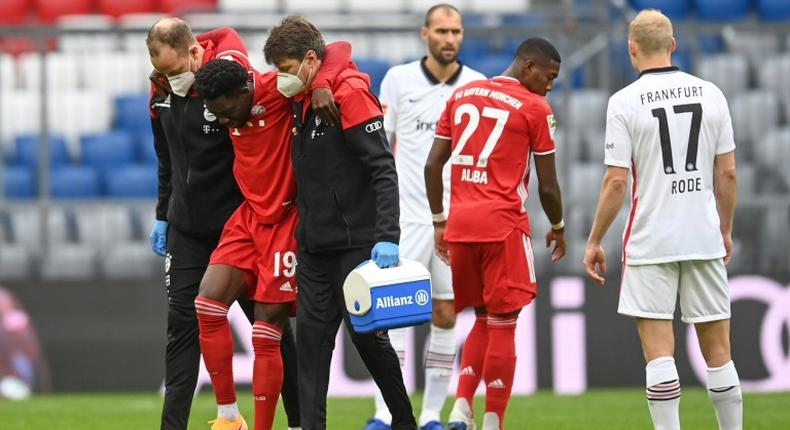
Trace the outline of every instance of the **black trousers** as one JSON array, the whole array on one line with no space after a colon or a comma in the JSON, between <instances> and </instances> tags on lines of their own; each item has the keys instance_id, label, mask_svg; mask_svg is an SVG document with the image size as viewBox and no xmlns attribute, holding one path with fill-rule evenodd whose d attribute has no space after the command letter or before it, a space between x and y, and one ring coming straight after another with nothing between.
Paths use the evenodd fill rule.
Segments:
<instances>
[{"instance_id":1,"label":"black trousers","mask_svg":"<svg viewBox=\"0 0 790 430\"><path fill-rule=\"evenodd\" d=\"M342 286L347 275L360 263L370 257L370 247L325 253L310 253L300 250L297 267L297 283L299 287L297 298L297 330L299 399L301 408L301 421L303 430L326 430L326 402L332 353L335 345L335 339L341 320L345 319L347 329L356 348L379 388L392 415L392 430L416 430L416 425L411 405L404 384L398 358L386 333L359 334L354 331L350 324L343 296Z\"/></svg>"},{"instance_id":2,"label":"black trousers","mask_svg":"<svg viewBox=\"0 0 790 430\"><path fill-rule=\"evenodd\" d=\"M168 229L167 248L168 256L165 261L165 282L168 298L167 340L165 359L165 394L160 427L163 430L186 430L192 402L196 386L200 363L199 329L194 304L202 277L207 267L211 253L217 245L217 240L208 240L191 237L171 227ZM284 364L284 382L282 390L283 401L290 427L299 427L299 412L297 378L296 348L292 330L289 323L283 334L281 347ZM240 304L249 321L253 322L253 302L246 300L239 300Z\"/></svg>"}]
</instances>

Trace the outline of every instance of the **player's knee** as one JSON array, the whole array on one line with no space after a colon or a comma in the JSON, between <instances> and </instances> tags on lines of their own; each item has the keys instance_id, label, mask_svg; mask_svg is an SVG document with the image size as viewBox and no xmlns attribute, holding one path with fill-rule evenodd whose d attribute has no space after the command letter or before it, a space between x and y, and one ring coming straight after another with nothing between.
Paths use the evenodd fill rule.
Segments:
<instances>
[{"instance_id":1,"label":"player's knee","mask_svg":"<svg viewBox=\"0 0 790 430\"><path fill-rule=\"evenodd\" d=\"M264 303L256 302L254 310L255 320L273 324L283 328L287 325L291 307L291 303Z\"/></svg>"},{"instance_id":2,"label":"player's knee","mask_svg":"<svg viewBox=\"0 0 790 430\"><path fill-rule=\"evenodd\" d=\"M451 301L434 301L432 316L432 323L436 326L443 329L450 329L454 327L456 322L456 316L454 308L454 303Z\"/></svg>"}]
</instances>

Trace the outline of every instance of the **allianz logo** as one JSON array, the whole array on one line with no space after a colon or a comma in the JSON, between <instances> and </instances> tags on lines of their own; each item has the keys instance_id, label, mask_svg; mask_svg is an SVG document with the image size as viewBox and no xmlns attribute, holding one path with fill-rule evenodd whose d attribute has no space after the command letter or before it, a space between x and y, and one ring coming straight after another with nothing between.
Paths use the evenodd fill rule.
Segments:
<instances>
[{"instance_id":1,"label":"allianz logo","mask_svg":"<svg viewBox=\"0 0 790 430\"><path fill-rule=\"evenodd\" d=\"M426 290L420 289L414 295L402 296L390 296L380 297L376 299L376 309L390 308L415 304L422 306L428 303L430 299L430 296Z\"/></svg>"}]
</instances>

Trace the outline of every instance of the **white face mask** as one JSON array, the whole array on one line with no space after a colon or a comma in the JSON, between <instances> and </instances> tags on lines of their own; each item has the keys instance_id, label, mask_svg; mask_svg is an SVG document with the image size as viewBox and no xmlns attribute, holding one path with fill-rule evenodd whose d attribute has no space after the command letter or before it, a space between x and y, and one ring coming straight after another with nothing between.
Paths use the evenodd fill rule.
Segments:
<instances>
[{"instance_id":1,"label":"white face mask","mask_svg":"<svg viewBox=\"0 0 790 430\"><path fill-rule=\"evenodd\" d=\"M304 63L304 59L303 59L296 74L285 73L283 72L278 73L277 86L278 91L284 96L288 98L294 97L302 92L306 89L306 82L299 78L298 75ZM308 82L311 76L312 70L308 76Z\"/></svg>"},{"instance_id":2,"label":"white face mask","mask_svg":"<svg viewBox=\"0 0 790 430\"><path fill-rule=\"evenodd\" d=\"M185 98L195 81L195 74L191 70L191 56L188 56L188 71L172 76L167 76L172 92L175 94Z\"/></svg>"}]
</instances>

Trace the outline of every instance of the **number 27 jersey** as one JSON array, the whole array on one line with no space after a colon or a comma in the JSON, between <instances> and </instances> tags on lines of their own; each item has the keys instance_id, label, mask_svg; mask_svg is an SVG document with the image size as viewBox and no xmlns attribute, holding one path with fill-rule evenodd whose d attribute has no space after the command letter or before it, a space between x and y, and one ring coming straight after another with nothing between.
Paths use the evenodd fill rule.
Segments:
<instances>
[{"instance_id":1,"label":"number 27 jersey","mask_svg":"<svg viewBox=\"0 0 790 430\"><path fill-rule=\"evenodd\" d=\"M436 137L451 140L451 200L445 239L451 242L497 242L503 240L516 228L530 235L529 218L524 206L527 196L530 154L543 155L553 153L555 149L553 138L555 123L554 116L545 98L526 89L516 79L499 76L491 79L472 82L457 89L449 99L437 126Z\"/></svg>"},{"instance_id":2,"label":"number 27 jersey","mask_svg":"<svg viewBox=\"0 0 790 430\"><path fill-rule=\"evenodd\" d=\"M714 84L682 72L672 67L644 71L638 80L613 95L608 105L605 144L605 163L610 166L617 166L631 169L633 191L631 209L624 236L623 256L626 264L637 265L720 258L725 255L714 191L714 163L716 155L733 151L735 147L731 121L726 99Z\"/></svg>"}]
</instances>

